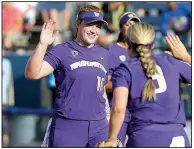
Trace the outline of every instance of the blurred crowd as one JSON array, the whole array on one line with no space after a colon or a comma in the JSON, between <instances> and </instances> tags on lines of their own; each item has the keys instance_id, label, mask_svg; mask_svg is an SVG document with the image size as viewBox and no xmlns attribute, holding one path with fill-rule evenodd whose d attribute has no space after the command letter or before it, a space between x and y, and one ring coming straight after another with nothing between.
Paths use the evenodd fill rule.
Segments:
<instances>
[{"instance_id":1,"label":"blurred crowd","mask_svg":"<svg viewBox=\"0 0 194 149\"><path fill-rule=\"evenodd\" d=\"M59 35L53 44L55 45L74 38L75 30L76 13L80 6L86 4L91 3L103 9L105 19L109 24L105 29L104 27L101 37L98 42L101 45L107 48L116 41L119 33L119 18L124 12L129 11L135 12L143 21L150 23L155 26L157 32L156 41L156 47L163 47L165 44L165 40L163 40L163 36L168 32L172 32L179 35L184 42L186 46L191 47L191 3L187 2L120 2L3 2L3 47L5 51L10 52L16 52L22 54L32 51L39 40L39 36L41 29L41 25L46 22L50 19L54 20L57 24L56 30L59 30Z\"/></svg>"}]
</instances>

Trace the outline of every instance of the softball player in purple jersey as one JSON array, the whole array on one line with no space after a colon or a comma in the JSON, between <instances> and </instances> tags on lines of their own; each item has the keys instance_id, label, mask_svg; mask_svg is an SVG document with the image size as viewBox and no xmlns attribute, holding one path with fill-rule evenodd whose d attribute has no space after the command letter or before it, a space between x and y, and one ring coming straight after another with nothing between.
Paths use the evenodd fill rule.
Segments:
<instances>
[{"instance_id":1,"label":"softball player in purple jersey","mask_svg":"<svg viewBox=\"0 0 194 149\"><path fill-rule=\"evenodd\" d=\"M120 65L114 72L112 78L114 94L114 102L110 118L109 137L106 143L103 142L97 145L100 147L116 147L116 139L124 119L126 106L131 114L131 118L127 132L129 139L126 146L129 147L188 147L190 146L188 138L184 130L185 122L185 116L180 102L179 91L179 82L191 83L191 65L187 63L165 54L160 56L153 55L151 52L154 46L153 44L155 37L155 33L154 29L151 25L144 23L136 23L129 29L129 33L128 35L133 49L136 55L128 61ZM172 49L172 53L177 57L190 62L191 59L184 46L179 39L178 36L169 36L166 37L167 41ZM184 53L182 57L179 55L177 56L175 48Z\"/></svg>"},{"instance_id":2,"label":"softball player in purple jersey","mask_svg":"<svg viewBox=\"0 0 194 149\"><path fill-rule=\"evenodd\" d=\"M107 85L106 84L107 95L110 106L111 108L112 106L112 99L113 95L112 90L112 82L110 81L111 79L112 73L114 72L115 68L119 67L120 64L128 60L130 55L131 55L131 50L128 44L127 43L127 34L128 28L134 24L136 22L140 22L140 20L136 15L135 13L131 12L125 12L120 18L119 26L120 28L120 34L119 34L117 42L112 45L109 49L110 54L111 58L111 67L109 71L109 81ZM118 135L118 141L121 147L125 146L126 134L126 132L129 120L130 120L130 115L128 110L126 110L125 119Z\"/></svg>"},{"instance_id":3,"label":"softball player in purple jersey","mask_svg":"<svg viewBox=\"0 0 194 149\"><path fill-rule=\"evenodd\" d=\"M107 25L107 22L103 20L102 12L98 7L91 5L86 5L79 10L77 21L77 35L76 39L56 46L50 50L46 52L47 47L53 42L56 36L56 32L54 32L55 23L51 20L47 23L44 24L41 32L40 41L35 51L27 63L25 75L27 79L39 79L44 77L53 72L55 77L56 89L56 99L54 107L55 111L53 115L50 130L48 147L94 147L96 143L108 139L108 123L105 112L105 101L103 96L105 85L108 80L107 72L109 68L108 64L109 54L107 50L95 44L100 35L102 25Z\"/></svg>"}]
</instances>

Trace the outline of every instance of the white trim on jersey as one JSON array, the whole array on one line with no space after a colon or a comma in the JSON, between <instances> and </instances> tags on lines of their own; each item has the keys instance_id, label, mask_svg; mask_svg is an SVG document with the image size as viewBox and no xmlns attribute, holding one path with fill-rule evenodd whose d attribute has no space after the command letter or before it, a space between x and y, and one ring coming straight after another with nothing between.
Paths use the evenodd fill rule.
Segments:
<instances>
[{"instance_id":1,"label":"white trim on jersey","mask_svg":"<svg viewBox=\"0 0 194 149\"><path fill-rule=\"evenodd\" d=\"M184 61L180 60L182 62L190 66L191 68L191 64L188 63Z\"/></svg>"},{"instance_id":2,"label":"white trim on jersey","mask_svg":"<svg viewBox=\"0 0 194 149\"><path fill-rule=\"evenodd\" d=\"M185 147L185 140L183 136L175 136L177 137L173 137L172 140L172 141L169 147Z\"/></svg>"},{"instance_id":3,"label":"white trim on jersey","mask_svg":"<svg viewBox=\"0 0 194 149\"><path fill-rule=\"evenodd\" d=\"M49 119L49 120L45 134L44 139L41 145L41 147L48 147L49 143L50 127L51 127L52 118Z\"/></svg>"},{"instance_id":4,"label":"white trim on jersey","mask_svg":"<svg viewBox=\"0 0 194 149\"><path fill-rule=\"evenodd\" d=\"M104 88L104 92L103 97L105 100L105 107L106 117L108 121L110 120L110 116L111 112L108 100L105 87Z\"/></svg>"}]
</instances>

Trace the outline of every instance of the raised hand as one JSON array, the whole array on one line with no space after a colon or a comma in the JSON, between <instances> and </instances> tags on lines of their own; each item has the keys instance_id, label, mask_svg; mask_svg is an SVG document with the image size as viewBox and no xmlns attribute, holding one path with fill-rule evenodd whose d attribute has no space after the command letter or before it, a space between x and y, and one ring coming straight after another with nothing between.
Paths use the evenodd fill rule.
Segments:
<instances>
[{"instance_id":1,"label":"raised hand","mask_svg":"<svg viewBox=\"0 0 194 149\"><path fill-rule=\"evenodd\" d=\"M58 32L59 31L54 31L56 23L54 21L50 20L48 22L43 24L41 33L40 38L40 43L47 46L51 44L52 44L55 39Z\"/></svg>"},{"instance_id":2,"label":"raised hand","mask_svg":"<svg viewBox=\"0 0 194 149\"><path fill-rule=\"evenodd\" d=\"M186 61L184 60L188 59L189 56L190 58L189 52L188 54L187 50L184 45L180 40L178 36L176 35L169 34L166 36L166 40L170 48L171 52L171 53L170 52L166 54L170 54L171 56L171 54L172 52L172 57L173 56L178 59Z\"/></svg>"}]
</instances>

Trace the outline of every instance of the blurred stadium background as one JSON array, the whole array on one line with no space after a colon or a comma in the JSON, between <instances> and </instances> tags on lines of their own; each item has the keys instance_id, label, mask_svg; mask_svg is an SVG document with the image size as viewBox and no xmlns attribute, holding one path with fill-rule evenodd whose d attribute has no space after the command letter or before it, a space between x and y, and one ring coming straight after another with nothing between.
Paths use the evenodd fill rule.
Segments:
<instances>
[{"instance_id":1,"label":"blurred stadium background","mask_svg":"<svg viewBox=\"0 0 194 149\"><path fill-rule=\"evenodd\" d=\"M2 120L3 134L3 145L10 147L39 147L43 139L48 120L52 114L52 110L55 88L52 75L46 78L36 81L25 80L24 73L25 66L33 50L38 42L42 24L50 18L54 19L57 23L57 29L61 32L52 46L74 38L75 24L76 13L80 6L86 3L91 3L103 9L105 18L109 24L108 28L104 28L101 38L99 40L99 44L107 48L114 42L117 40L119 29L119 18L121 14L127 11L131 11L136 13L140 17L143 22L151 23L157 30L156 36L154 54L161 54L163 50L168 50L164 37L167 32L176 33L181 39L183 41L189 52L191 55L191 2L109 2L2 2L2 9L3 57L3 65L2 69L3 73L3 104ZM180 93L182 103L187 119L187 127L185 128L191 141L191 86L187 85L181 84Z\"/></svg>"}]
</instances>

